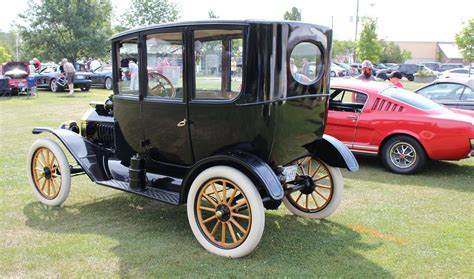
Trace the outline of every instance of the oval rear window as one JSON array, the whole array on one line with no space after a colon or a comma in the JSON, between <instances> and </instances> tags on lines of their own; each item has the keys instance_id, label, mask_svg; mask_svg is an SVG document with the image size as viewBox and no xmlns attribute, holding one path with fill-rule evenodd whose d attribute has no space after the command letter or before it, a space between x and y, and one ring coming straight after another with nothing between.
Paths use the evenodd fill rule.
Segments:
<instances>
[{"instance_id":1,"label":"oval rear window","mask_svg":"<svg viewBox=\"0 0 474 279\"><path fill-rule=\"evenodd\" d=\"M296 45L292 51L290 58L290 71L294 79L298 82L302 84L308 85L314 83L318 78L322 68L322 56L319 47L312 43L308 42L303 42Z\"/></svg>"}]
</instances>

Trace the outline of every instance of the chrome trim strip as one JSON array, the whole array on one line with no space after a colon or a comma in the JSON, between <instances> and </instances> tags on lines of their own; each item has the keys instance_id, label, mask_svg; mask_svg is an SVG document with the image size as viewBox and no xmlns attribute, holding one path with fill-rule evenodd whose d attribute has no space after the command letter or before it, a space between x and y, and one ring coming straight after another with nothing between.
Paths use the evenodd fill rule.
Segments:
<instances>
[{"instance_id":1,"label":"chrome trim strip","mask_svg":"<svg viewBox=\"0 0 474 279\"><path fill-rule=\"evenodd\" d=\"M353 148L362 148L371 150L375 150L377 151L379 149L378 146L368 145L355 144L354 143Z\"/></svg>"}]
</instances>

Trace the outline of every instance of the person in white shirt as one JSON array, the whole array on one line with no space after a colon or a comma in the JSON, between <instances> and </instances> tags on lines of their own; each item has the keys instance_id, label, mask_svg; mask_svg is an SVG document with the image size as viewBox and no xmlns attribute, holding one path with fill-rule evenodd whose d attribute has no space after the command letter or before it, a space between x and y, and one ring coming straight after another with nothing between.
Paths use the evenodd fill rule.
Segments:
<instances>
[{"instance_id":1,"label":"person in white shirt","mask_svg":"<svg viewBox=\"0 0 474 279\"><path fill-rule=\"evenodd\" d=\"M132 60L129 61L130 79L131 77L130 85L130 89L136 91L134 90L138 91L139 87L138 80L138 65Z\"/></svg>"}]
</instances>

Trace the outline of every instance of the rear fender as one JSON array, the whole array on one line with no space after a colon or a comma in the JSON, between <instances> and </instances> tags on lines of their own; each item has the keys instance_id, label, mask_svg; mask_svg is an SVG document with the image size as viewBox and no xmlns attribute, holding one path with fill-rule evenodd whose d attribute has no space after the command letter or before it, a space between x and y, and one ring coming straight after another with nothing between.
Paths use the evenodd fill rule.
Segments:
<instances>
[{"instance_id":1,"label":"rear fender","mask_svg":"<svg viewBox=\"0 0 474 279\"><path fill-rule=\"evenodd\" d=\"M359 167L358 163L352 152L341 142L335 138L331 136L324 134L322 138L304 146L311 154L316 157L333 167L345 168L352 172L358 171Z\"/></svg>"},{"instance_id":2,"label":"rear fender","mask_svg":"<svg viewBox=\"0 0 474 279\"><path fill-rule=\"evenodd\" d=\"M201 172L210 167L221 165L233 167L241 171L250 178L257 188L259 190L264 190L266 194L271 200L280 201L284 195L284 190L277 176L270 166L256 156L248 153L240 152L230 152L225 154L213 156L199 161L186 175L183 181L183 185L181 195L181 203L186 203L187 196L191 185L194 180Z\"/></svg>"},{"instance_id":3,"label":"rear fender","mask_svg":"<svg viewBox=\"0 0 474 279\"><path fill-rule=\"evenodd\" d=\"M77 162L82 168L92 181L103 181L109 179L106 169L106 159L107 157L104 149L84 138L76 133L66 129L55 129L39 127L32 130L33 134L39 134L47 131L55 136L61 141Z\"/></svg>"}]
</instances>

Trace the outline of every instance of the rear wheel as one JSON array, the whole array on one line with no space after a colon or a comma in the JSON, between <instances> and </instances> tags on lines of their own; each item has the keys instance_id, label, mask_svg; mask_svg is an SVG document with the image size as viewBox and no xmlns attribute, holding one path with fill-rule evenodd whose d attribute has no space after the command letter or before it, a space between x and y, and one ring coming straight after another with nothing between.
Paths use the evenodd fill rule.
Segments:
<instances>
[{"instance_id":1,"label":"rear wheel","mask_svg":"<svg viewBox=\"0 0 474 279\"><path fill-rule=\"evenodd\" d=\"M104 88L108 90L112 90L113 82L112 84L112 79L108 77L105 80L104 84Z\"/></svg>"},{"instance_id":2,"label":"rear wheel","mask_svg":"<svg viewBox=\"0 0 474 279\"><path fill-rule=\"evenodd\" d=\"M60 89L60 85L58 84L56 79L51 79L50 82L50 90L53 92L57 92L61 91Z\"/></svg>"},{"instance_id":3,"label":"rear wheel","mask_svg":"<svg viewBox=\"0 0 474 279\"><path fill-rule=\"evenodd\" d=\"M247 255L255 249L263 234L265 222L265 214L262 200L259 193L250 179L241 172L233 168L225 166L217 166L207 169L197 176L191 186L188 196L187 205L188 218L192 231L199 242L207 251L221 256L237 258Z\"/></svg>"},{"instance_id":4,"label":"rear wheel","mask_svg":"<svg viewBox=\"0 0 474 279\"><path fill-rule=\"evenodd\" d=\"M320 219L330 216L338 207L342 198L343 190L343 178L339 168L332 167L317 158L313 158L309 156L296 161L298 167L296 180L305 185L299 191L295 191L288 194L283 198L283 202L289 211L298 216L309 218ZM293 187L291 181L285 187Z\"/></svg>"},{"instance_id":5,"label":"rear wheel","mask_svg":"<svg viewBox=\"0 0 474 279\"><path fill-rule=\"evenodd\" d=\"M414 76L411 74L407 75L406 78L410 81L414 81Z\"/></svg>"},{"instance_id":6,"label":"rear wheel","mask_svg":"<svg viewBox=\"0 0 474 279\"><path fill-rule=\"evenodd\" d=\"M71 182L70 167L67 159L63 151L57 143L49 139L38 139L32 145L29 152L27 162L28 177L35 197L41 202L47 205L54 206L58 206L64 202L68 196L70 191Z\"/></svg>"},{"instance_id":7,"label":"rear wheel","mask_svg":"<svg viewBox=\"0 0 474 279\"><path fill-rule=\"evenodd\" d=\"M336 77L336 73L333 71L331 71L330 74L331 77Z\"/></svg>"},{"instance_id":8,"label":"rear wheel","mask_svg":"<svg viewBox=\"0 0 474 279\"><path fill-rule=\"evenodd\" d=\"M85 92L90 90L90 85L85 85L87 86L84 86L80 88L81 90L81 91Z\"/></svg>"},{"instance_id":9,"label":"rear wheel","mask_svg":"<svg viewBox=\"0 0 474 279\"><path fill-rule=\"evenodd\" d=\"M413 138L406 136L395 136L387 141L382 148L382 159L386 168L393 172L401 174L408 174L417 172L422 168L426 161L426 154L422 146Z\"/></svg>"}]
</instances>

